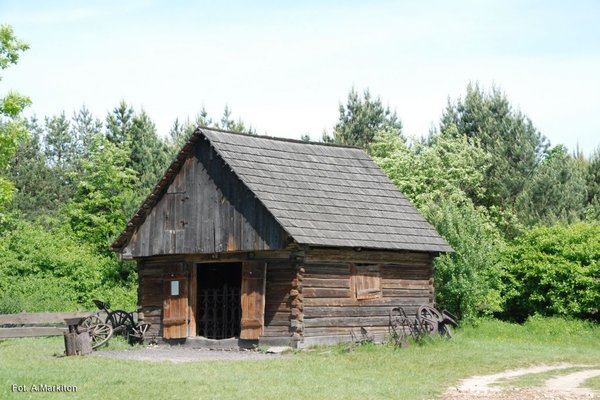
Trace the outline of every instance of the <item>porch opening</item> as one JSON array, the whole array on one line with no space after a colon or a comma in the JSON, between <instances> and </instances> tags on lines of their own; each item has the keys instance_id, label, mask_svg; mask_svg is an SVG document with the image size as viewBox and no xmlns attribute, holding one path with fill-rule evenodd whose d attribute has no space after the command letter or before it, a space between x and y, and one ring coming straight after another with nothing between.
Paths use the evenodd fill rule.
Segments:
<instances>
[{"instance_id":1,"label":"porch opening","mask_svg":"<svg viewBox=\"0 0 600 400\"><path fill-rule=\"evenodd\" d=\"M198 264L197 277L197 291L198 295L197 304L198 313L197 324L197 335L210 339L222 339L240 336L241 308L240 294L241 290L242 263L211 263L209 264Z\"/></svg>"}]
</instances>

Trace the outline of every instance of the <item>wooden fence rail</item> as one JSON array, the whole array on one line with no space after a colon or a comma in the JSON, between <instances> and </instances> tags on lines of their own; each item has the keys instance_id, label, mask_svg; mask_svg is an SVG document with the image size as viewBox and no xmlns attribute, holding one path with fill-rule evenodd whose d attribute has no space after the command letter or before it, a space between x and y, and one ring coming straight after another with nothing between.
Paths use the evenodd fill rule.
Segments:
<instances>
[{"instance_id":1,"label":"wooden fence rail","mask_svg":"<svg viewBox=\"0 0 600 400\"><path fill-rule=\"evenodd\" d=\"M85 317L96 313L90 311L80 311L76 312L38 313L0 314L0 339L11 338L34 337L62 335L67 329L65 319L72 318ZM101 314L99 318L104 319L106 316Z\"/></svg>"}]
</instances>

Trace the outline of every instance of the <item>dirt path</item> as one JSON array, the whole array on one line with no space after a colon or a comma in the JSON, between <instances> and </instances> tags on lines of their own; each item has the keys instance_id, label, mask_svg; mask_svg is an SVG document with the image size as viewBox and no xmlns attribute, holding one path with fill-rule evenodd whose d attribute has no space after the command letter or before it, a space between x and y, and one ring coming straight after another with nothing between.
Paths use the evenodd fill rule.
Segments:
<instances>
[{"instance_id":1,"label":"dirt path","mask_svg":"<svg viewBox=\"0 0 600 400\"><path fill-rule=\"evenodd\" d=\"M462 380L457 387L449 388L444 395L444 400L472 400L476 399L499 400L507 400L528 399L537 400L546 399L569 400L597 399L599 394L582 386L586 380L600 375L600 369L589 369L591 366L566 364L551 365L540 365L527 368L509 370L499 373L472 377ZM546 380L542 387L528 388L511 388L507 389L491 386L500 382L500 381L532 374L554 371L558 371L572 368L589 368L582 371L568 373Z\"/></svg>"}]
</instances>

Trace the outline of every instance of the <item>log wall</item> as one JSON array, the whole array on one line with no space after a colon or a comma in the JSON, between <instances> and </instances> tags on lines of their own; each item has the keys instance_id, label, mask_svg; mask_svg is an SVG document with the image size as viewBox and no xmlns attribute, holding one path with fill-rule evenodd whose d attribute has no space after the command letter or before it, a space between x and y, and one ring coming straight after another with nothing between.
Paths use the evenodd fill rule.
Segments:
<instances>
[{"instance_id":1,"label":"log wall","mask_svg":"<svg viewBox=\"0 0 600 400\"><path fill-rule=\"evenodd\" d=\"M360 338L361 327L365 329L378 340L382 340L384 335L388 334L390 308L402 306L409 315L415 315L419 305L426 304L432 305L434 300L432 259L431 255L405 254L394 262L388 260L376 262L380 267L381 289L380 297L373 299L357 300L351 284L352 267L354 263L347 261L331 261L313 256L313 261L305 263L303 285L303 346L332 343L352 339L352 332ZM338 258L348 258L353 254L347 254ZM368 260L360 259L361 264Z\"/></svg>"},{"instance_id":2,"label":"log wall","mask_svg":"<svg viewBox=\"0 0 600 400\"><path fill-rule=\"evenodd\" d=\"M433 253L363 252L316 249L295 254L278 252L252 253L255 260L262 260L267 263L264 329L261 339L277 341L303 347L321 344L328 344L352 339L352 333L359 335L363 327L379 341L388 333L390 308L402 306L409 316L415 314L419 305L426 304L432 305L434 300L433 281ZM161 321L163 294L162 280L166 273L182 273L190 276L190 293L196 293L194 268L195 262L209 262L200 256L156 257L138 262L139 268L139 304L140 318L152 324L151 335L162 336ZM355 264L377 264L379 268L381 295L372 299L357 300L352 285L352 276ZM247 253L234 258L232 254L226 257L228 262L248 260ZM191 311L190 336L195 335L195 316ZM190 297L190 310L195 309L195 300Z\"/></svg>"},{"instance_id":3,"label":"log wall","mask_svg":"<svg viewBox=\"0 0 600 400\"><path fill-rule=\"evenodd\" d=\"M196 327L195 302L196 291L195 286L195 263L180 257L157 257L138 261L138 307L139 319L152 324L148 336L154 336L158 339L162 338L163 286L164 275L170 273L181 274L189 276L190 310L190 321L189 336L195 336ZM264 330L261 338L272 339L291 339L294 333L290 327L291 314L295 297L290 295L293 284L298 284L296 266L295 262L289 260L289 253L287 253L288 258L280 260L266 259L267 267L265 301ZM247 260L247 257L239 256L238 261L230 257L226 260L231 262Z\"/></svg>"},{"instance_id":4,"label":"log wall","mask_svg":"<svg viewBox=\"0 0 600 400\"><path fill-rule=\"evenodd\" d=\"M138 319L151 324L151 326L147 334L148 338L156 337L157 339L161 338L163 334L162 323L164 279L165 274L170 273L183 275L190 274L189 268L181 257L174 257L170 258L161 257L142 261L138 261Z\"/></svg>"}]
</instances>

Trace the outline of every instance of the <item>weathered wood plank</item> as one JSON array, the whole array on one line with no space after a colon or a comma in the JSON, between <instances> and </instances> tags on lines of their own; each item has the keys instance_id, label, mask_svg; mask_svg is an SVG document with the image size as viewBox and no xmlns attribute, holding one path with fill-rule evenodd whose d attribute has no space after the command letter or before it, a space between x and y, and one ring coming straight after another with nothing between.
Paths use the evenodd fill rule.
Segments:
<instances>
[{"instance_id":1,"label":"weathered wood plank","mask_svg":"<svg viewBox=\"0 0 600 400\"><path fill-rule=\"evenodd\" d=\"M332 288L341 288L350 289L350 282L348 277L343 278L329 279L318 277L320 278L316 278L311 275L308 276L303 279L303 284L305 288L311 287Z\"/></svg>"},{"instance_id":2,"label":"weathered wood plank","mask_svg":"<svg viewBox=\"0 0 600 400\"><path fill-rule=\"evenodd\" d=\"M356 251L353 249L317 248L311 248L306 251L305 262L310 263L324 261L343 261L359 263L392 262L414 265L425 265L430 263L432 257L430 253L405 252L389 251L368 250Z\"/></svg>"},{"instance_id":3,"label":"weathered wood plank","mask_svg":"<svg viewBox=\"0 0 600 400\"><path fill-rule=\"evenodd\" d=\"M433 281L428 279L382 279L382 289L421 289L428 290L433 287Z\"/></svg>"},{"instance_id":4,"label":"weathered wood plank","mask_svg":"<svg viewBox=\"0 0 600 400\"><path fill-rule=\"evenodd\" d=\"M352 318L342 317L331 317L319 318L305 319L304 322L306 329L313 327L358 327L381 326L387 326L389 323L389 316L374 316L372 317L356 317Z\"/></svg>"},{"instance_id":5,"label":"weathered wood plank","mask_svg":"<svg viewBox=\"0 0 600 400\"><path fill-rule=\"evenodd\" d=\"M33 337L54 336L61 335L69 330L65 327L24 327L22 328L0 328L0 339L11 338Z\"/></svg>"},{"instance_id":6,"label":"weathered wood plank","mask_svg":"<svg viewBox=\"0 0 600 400\"><path fill-rule=\"evenodd\" d=\"M303 292L305 299L310 298L348 298L352 295L349 289L333 288L308 288L304 288Z\"/></svg>"},{"instance_id":7,"label":"weathered wood plank","mask_svg":"<svg viewBox=\"0 0 600 400\"><path fill-rule=\"evenodd\" d=\"M44 313L26 313L6 314L0 315L0 325L12 324L15 325L28 325L41 324L58 323L65 324L65 319L82 317L82 318L90 315L94 313L93 311L79 311L75 312Z\"/></svg>"},{"instance_id":8,"label":"weathered wood plank","mask_svg":"<svg viewBox=\"0 0 600 400\"><path fill-rule=\"evenodd\" d=\"M347 306L325 307L316 307L308 306L304 307L304 320L312 318L335 317L344 317L349 318L375 316L389 316L390 311L393 307L386 305L361 307Z\"/></svg>"},{"instance_id":9,"label":"weathered wood plank","mask_svg":"<svg viewBox=\"0 0 600 400\"><path fill-rule=\"evenodd\" d=\"M180 169L133 236L128 246L134 259L162 254L208 254L242 250L255 251L274 249L284 249L286 245L286 235L273 217L245 186L210 146L209 142L203 141L198 143L194 152L184 161Z\"/></svg>"},{"instance_id":10,"label":"weathered wood plank","mask_svg":"<svg viewBox=\"0 0 600 400\"><path fill-rule=\"evenodd\" d=\"M359 326L354 327L311 327L306 329L304 335L306 337L312 337L325 336L323 337L338 335L344 336L346 335L350 336L349 339L351 338L352 332L354 332L355 336L360 337L361 333L361 328L365 328L371 335L375 334L382 335L389 335L389 328L386 326L373 326L369 327Z\"/></svg>"},{"instance_id":11,"label":"weathered wood plank","mask_svg":"<svg viewBox=\"0 0 600 400\"><path fill-rule=\"evenodd\" d=\"M364 307L380 305L401 306L410 305L431 304L430 300L428 296L421 297L385 297L377 299L356 300L351 298L310 298L305 297L304 302L304 307L317 306L323 307L332 306L351 306Z\"/></svg>"},{"instance_id":12,"label":"weathered wood plank","mask_svg":"<svg viewBox=\"0 0 600 400\"><path fill-rule=\"evenodd\" d=\"M417 297L430 297L433 293L433 286L428 288L420 289L383 289L383 297L402 297L406 296Z\"/></svg>"}]
</instances>

